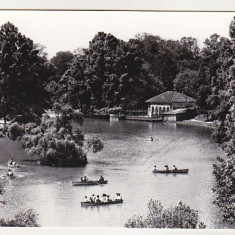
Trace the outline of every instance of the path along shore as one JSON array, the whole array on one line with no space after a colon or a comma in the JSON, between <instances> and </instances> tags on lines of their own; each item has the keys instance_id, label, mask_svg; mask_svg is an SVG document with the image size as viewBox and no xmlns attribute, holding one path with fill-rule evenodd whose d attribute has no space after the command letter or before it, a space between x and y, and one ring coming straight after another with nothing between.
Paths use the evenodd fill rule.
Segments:
<instances>
[{"instance_id":1,"label":"path along shore","mask_svg":"<svg viewBox=\"0 0 235 235\"><path fill-rule=\"evenodd\" d=\"M180 125L199 126L201 126L209 128L215 129L218 123L216 120L216 122L214 121L207 122L205 121L201 121L193 119L188 120L178 121L176 123Z\"/></svg>"}]
</instances>

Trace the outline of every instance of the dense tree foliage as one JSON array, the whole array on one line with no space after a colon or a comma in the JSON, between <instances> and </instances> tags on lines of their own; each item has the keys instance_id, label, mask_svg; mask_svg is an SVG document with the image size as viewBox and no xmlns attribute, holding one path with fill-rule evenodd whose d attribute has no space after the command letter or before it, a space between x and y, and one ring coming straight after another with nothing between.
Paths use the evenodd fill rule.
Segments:
<instances>
[{"instance_id":1,"label":"dense tree foliage","mask_svg":"<svg viewBox=\"0 0 235 235\"><path fill-rule=\"evenodd\" d=\"M75 167L87 165L87 152L90 147L93 151L95 153L103 149L103 143L96 137L85 142L84 135L79 129L73 130L71 123L72 120L82 123L82 117L80 112L74 110L69 107L62 107L57 103L56 112L56 118L50 118L48 115L44 115L41 121L40 125L34 123L20 124L16 122L8 126L8 137L13 140L19 139L22 141L22 145L30 155L35 155L39 156L41 165L57 166L62 167Z\"/></svg>"},{"instance_id":2,"label":"dense tree foliage","mask_svg":"<svg viewBox=\"0 0 235 235\"><path fill-rule=\"evenodd\" d=\"M173 89L174 81L178 73L182 72L187 69L194 70L198 68L198 56L199 50L196 39L190 37L188 38L184 37L179 41L168 40L164 40L157 36L146 34L137 35L136 39L131 39L130 43L136 46L136 49L139 50L143 58L145 67L147 68L148 76L152 77L152 85L157 88L155 91L160 92Z\"/></svg>"},{"instance_id":3,"label":"dense tree foliage","mask_svg":"<svg viewBox=\"0 0 235 235\"><path fill-rule=\"evenodd\" d=\"M55 66L57 73L58 81L61 77L69 67L70 62L71 62L74 57L74 55L69 51L58 51L55 56L51 58L50 62Z\"/></svg>"},{"instance_id":4,"label":"dense tree foliage","mask_svg":"<svg viewBox=\"0 0 235 235\"><path fill-rule=\"evenodd\" d=\"M218 158L218 162L214 166L214 173L217 180L217 184L214 190L217 194L217 197L215 203L221 207L224 213L224 220L233 224L235 220L234 210L235 192L234 175L235 169L235 103L235 18L230 25L230 35L232 40L232 44L227 45L227 49L222 55L222 64L218 71L218 82L214 84L214 88L219 96L217 107L214 112L221 121L217 129L214 134L215 139L219 142L227 153L227 157L223 158L223 157Z\"/></svg>"},{"instance_id":5,"label":"dense tree foliage","mask_svg":"<svg viewBox=\"0 0 235 235\"><path fill-rule=\"evenodd\" d=\"M191 229L200 228L204 228L206 227L203 222L199 222L198 216L198 212L192 209L188 206L182 203L179 203L179 205L165 209L163 207L159 201L150 200L148 204L148 213L146 217L142 216L136 216L136 214L133 218L129 219L125 225L125 227L132 228L186 228Z\"/></svg>"},{"instance_id":6,"label":"dense tree foliage","mask_svg":"<svg viewBox=\"0 0 235 235\"><path fill-rule=\"evenodd\" d=\"M225 73L227 73L228 69L231 64L231 58L233 53L231 49L231 41L226 38L220 37L216 34L211 36L211 41L207 40L207 46L203 52L203 58L205 62L204 67L205 65L204 72L204 76L202 76L206 82L208 96L207 101L208 105L210 105L206 108L210 110L211 117L214 119L221 119L226 113L228 109L226 102L221 102L226 95L223 91L225 90L226 82L226 77Z\"/></svg>"},{"instance_id":7,"label":"dense tree foliage","mask_svg":"<svg viewBox=\"0 0 235 235\"><path fill-rule=\"evenodd\" d=\"M185 70L177 74L176 78L174 81L174 86L177 91L182 92L194 98L197 98L197 94L196 91L197 91L199 86L198 81L198 71L187 69L185 69Z\"/></svg>"},{"instance_id":8,"label":"dense tree foliage","mask_svg":"<svg viewBox=\"0 0 235 235\"><path fill-rule=\"evenodd\" d=\"M206 113L210 110L211 118L218 118L213 110L218 109L218 101L221 95L215 88L215 84L221 84L221 80L218 76L218 70L221 66L223 59L231 57L231 50L229 50L231 44L230 40L215 34L206 39L204 48L200 51L195 38L188 37L184 37L179 40L165 40L159 37L145 33L137 36L128 42L124 42L116 38L112 35L100 32L91 41L88 48L74 56L70 64L62 62L68 66L68 70L63 69L64 73L61 77L53 80L59 80L60 88L57 83L52 84L53 89L67 100L71 104L73 108L81 108L83 112L87 113L87 111L107 107L121 106L128 109L145 108L145 100L164 91L175 89L188 95L196 98L199 112ZM72 58L72 54L66 53L68 61ZM59 52L58 58L63 57Z\"/></svg>"},{"instance_id":9,"label":"dense tree foliage","mask_svg":"<svg viewBox=\"0 0 235 235\"><path fill-rule=\"evenodd\" d=\"M9 22L1 26L0 33L0 114L2 118L15 119L22 122L26 122L30 120L35 120L40 117L44 110L48 105L48 100L49 98L45 88L48 77L46 75L45 58L40 56L39 53L32 40L22 35L14 25Z\"/></svg>"},{"instance_id":10,"label":"dense tree foliage","mask_svg":"<svg viewBox=\"0 0 235 235\"><path fill-rule=\"evenodd\" d=\"M72 108L69 101L71 100L65 97L69 97L70 93L69 89L65 89L60 82L57 86L59 91L64 91L61 93L57 91L57 100L60 102L55 102L52 107L55 114L55 118L50 118L46 113L42 118L40 122L35 123L20 124L16 122L13 123L8 126L8 137L13 140L19 139L22 141L22 145L30 155L35 155L39 156L41 165L65 167L75 167L87 165L87 152L89 148L92 148L93 152L97 152L103 150L103 143L97 138L92 139L85 143L84 135L79 129L73 130L72 121L82 124L83 120L83 116L81 112Z\"/></svg>"},{"instance_id":11,"label":"dense tree foliage","mask_svg":"<svg viewBox=\"0 0 235 235\"><path fill-rule=\"evenodd\" d=\"M143 104L143 96L144 98L147 85L147 78L142 67L142 61L140 55L136 49L129 44L118 39L111 35L100 32L91 41L87 50L84 50L83 54L76 57L70 67L61 78L60 82L61 86L70 92L69 96L72 105L78 105L82 110L98 108L119 106L126 107L134 107Z\"/></svg>"},{"instance_id":12,"label":"dense tree foliage","mask_svg":"<svg viewBox=\"0 0 235 235\"><path fill-rule=\"evenodd\" d=\"M41 156L41 164L45 165L62 166L81 166L87 164L86 152L83 145L84 141L84 137L80 130L73 131L71 120L82 123L82 115L70 107L72 96L69 88L65 89L62 82L58 83L59 79L67 69L69 61L73 58L73 54L69 52L58 52L56 56L51 59L51 63L47 61L46 55L43 51L43 46L39 44L34 44L32 40L22 35L14 25L9 22L1 26L0 33L0 114L5 120L10 119L12 124L8 128L8 136L13 140L20 138L27 151L32 154L37 154ZM90 140L89 146L93 148L93 153L102 150L103 146L99 139ZM46 108L51 107L55 112L57 117L53 120L45 116L41 118ZM53 99L53 105L50 103Z\"/></svg>"}]
</instances>

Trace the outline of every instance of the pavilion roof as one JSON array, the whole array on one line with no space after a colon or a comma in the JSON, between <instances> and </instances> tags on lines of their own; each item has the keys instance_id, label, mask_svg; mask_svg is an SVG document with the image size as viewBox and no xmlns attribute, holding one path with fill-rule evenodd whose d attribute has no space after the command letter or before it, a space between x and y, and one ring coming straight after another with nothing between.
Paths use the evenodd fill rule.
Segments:
<instances>
[{"instance_id":1,"label":"pavilion roof","mask_svg":"<svg viewBox=\"0 0 235 235\"><path fill-rule=\"evenodd\" d=\"M162 93L147 100L146 99L146 103L162 103L160 104L169 103L191 103L195 102L195 99L184 94L176 91L167 91L163 93Z\"/></svg>"}]
</instances>

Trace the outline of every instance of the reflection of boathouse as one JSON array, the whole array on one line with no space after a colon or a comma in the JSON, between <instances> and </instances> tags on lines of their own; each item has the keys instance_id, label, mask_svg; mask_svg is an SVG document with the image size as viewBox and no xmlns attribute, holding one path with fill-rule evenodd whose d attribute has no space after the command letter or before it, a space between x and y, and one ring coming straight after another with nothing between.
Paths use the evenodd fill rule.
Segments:
<instances>
[{"instance_id":1,"label":"reflection of boathouse","mask_svg":"<svg viewBox=\"0 0 235 235\"><path fill-rule=\"evenodd\" d=\"M176 121L180 118L181 120L186 119L183 114L186 114L190 112L187 112L188 108L196 106L195 105L195 99L192 98L176 91L167 91L165 92L147 100L146 103L148 103L148 117L152 118L155 117L164 117L164 120L175 121ZM174 111L174 110L178 110L179 111Z\"/></svg>"}]
</instances>

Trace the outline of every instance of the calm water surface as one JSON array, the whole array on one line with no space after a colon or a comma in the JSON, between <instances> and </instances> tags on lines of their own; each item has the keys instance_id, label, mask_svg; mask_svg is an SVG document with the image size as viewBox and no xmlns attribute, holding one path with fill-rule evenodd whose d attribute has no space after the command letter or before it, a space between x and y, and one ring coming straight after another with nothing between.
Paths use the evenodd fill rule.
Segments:
<instances>
[{"instance_id":1,"label":"calm water surface","mask_svg":"<svg viewBox=\"0 0 235 235\"><path fill-rule=\"evenodd\" d=\"M123 227L126 221L135 214L144 215L147 211L147 204L150 199L160 200L165 207L176 205L180 200L199 211L199 219L207 224L207 228L222 228L226 227L221 221L221 215L219 209L212 203L215 196L212 190L214 183L214 178L212 174L212 166L216 157L225 154L211 139L209 129L200 127L178 126L170 124L128 121L115 121L86 119L82 128L87 137L98 136L103 140L105 146L102 152L96 154L88 153L89 164L82 168L55 168L38 166L22 163L22 167L14 170L17 177L11 180L5 178L5 196L8 204L1 206L0 217L11 217L21 210L32 208L39 214L39 223L43 226L88 226ZM89 196L94 193L100 195L104 193L114 196L116 192L120 193L124 200L123 204L99 207L93 207L87 208L81 207L80 203L85 195ZM17 160L28 158L19 143L0 138L0 163L5 163L10 157ZM73 187L71 182L85 175L92 179L98 179L101 174L110 182L106 185L82 187ZM167 163L170 167L175 164L179 168L189 168L189 175L158 175L152 173L153 164L162 170ZM0 174L5 173L8 169L4 166L0 166ZM155 138L153 142L147 141L150 134Z\"/></svg>"}]
</instances>

